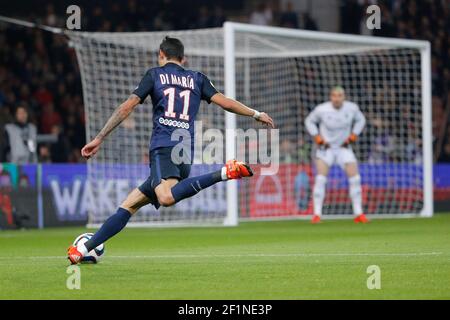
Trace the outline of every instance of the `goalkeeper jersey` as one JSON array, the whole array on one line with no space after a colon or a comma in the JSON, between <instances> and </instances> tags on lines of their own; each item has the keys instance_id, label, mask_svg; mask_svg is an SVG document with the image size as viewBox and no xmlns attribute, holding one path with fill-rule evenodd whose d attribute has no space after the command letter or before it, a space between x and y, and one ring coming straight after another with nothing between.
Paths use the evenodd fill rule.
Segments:
<instances>
[{"instance_id":1,"label":"goalkeeper jersey","mask_svg":"<svg viewBox=\"0 0 450 320\"><path fill-rule=\"evenodd\" d=\"M338 109L334 107L330 101L316 106L313 111L309 114L305 120L305 125L308 132L313 136L320 134L329 145L332 148L336 148L342 146L342 145L351 133L358 135L362 132L366 121L364 116L360 110L357 104L349 101L344 101L342 106Z\"/></svg>"},{"instance_id":2,"label":"goalkeeper jersey","mask_svg":"<svg viewBox=\"0 0 450 320\"><path fill-rule=\"evenodd\" d=\"M199 72L186 69L177 64L169 62L162 67L151 68L145 74L133 93L141 99L141 103L145 100L147 96L151 97L153 108L153 127L150 145L150 151L162 147L171 147L181 143L185 144L184 147L190 147L191 151L191 159L193 159L194 141L194 122L199 109L201 100L210 103L212 96L218 92L208 78L203 74Z\"/></svg>"}]
</instances>

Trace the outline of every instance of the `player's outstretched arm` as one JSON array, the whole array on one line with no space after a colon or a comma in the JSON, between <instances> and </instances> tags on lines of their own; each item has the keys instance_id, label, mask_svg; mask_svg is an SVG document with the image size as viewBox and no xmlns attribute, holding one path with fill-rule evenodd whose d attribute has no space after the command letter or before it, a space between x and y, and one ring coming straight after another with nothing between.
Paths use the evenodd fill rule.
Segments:
<instances>
[{"instance_id":1,"label":"player's outstretched arm","mask_svg":"<svg viewBox=\"0 0 450 320\"><path fill-rule=\"evenodd\" d=\"M95 155L98 151L102 142L122 121L126 119L129 115L140 102L140 98L137 95L133 94L115 110L106 123L103 128L94 139L83 147L81 151L82 156L88 159Z\"/></svg>"},{"instance_id":2,"label":"player's outstretched arm","mask_svg":"<svg viewBox=\"0 0 450 320\"><path fill-rule=\"evenodd\" d=\"M246 106L238 101L227 97L221 93L217 93L211 97L211 101L223 108L224 110L240 115L246 116L250 116L254 118L258 121L273 128L275 127L273 120L269 115L263 112L259 112Z\"/></svg>"}]
</instances>

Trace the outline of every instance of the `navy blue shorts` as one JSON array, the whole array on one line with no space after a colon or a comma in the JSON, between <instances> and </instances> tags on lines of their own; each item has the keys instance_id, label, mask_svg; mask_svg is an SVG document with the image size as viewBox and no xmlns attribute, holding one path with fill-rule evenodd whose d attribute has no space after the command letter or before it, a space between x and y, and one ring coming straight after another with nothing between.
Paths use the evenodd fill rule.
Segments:
<instances>
[{"instance_id":1,"label":"navy blue shorts","mask_svg":"<svg viewBox=\"0 0 450 320\"><path fill-rule=\"evenodd\" d=\"M166 179L173 178L180 180L186 179L189 176L192 165L183 163L181 164L173 164L171 157L172 147L163 147L154 150L150 152L150 175L144 183L140 186L138 188L141 192L149 198L152 199L152 195L154 194L153 190L160 184L162 179Z\"/></svg>"}]
</instances>

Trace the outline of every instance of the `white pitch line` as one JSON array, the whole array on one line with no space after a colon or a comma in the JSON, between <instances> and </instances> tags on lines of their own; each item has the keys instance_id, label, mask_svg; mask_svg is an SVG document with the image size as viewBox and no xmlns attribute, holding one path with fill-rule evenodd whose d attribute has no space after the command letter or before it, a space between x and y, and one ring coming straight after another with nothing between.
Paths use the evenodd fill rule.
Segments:
<instances>
[{"instance_id":1,"label":"white pitch line","mask_svg":"<svg viewBox=\"0 0 450 320\"><path fill-rule=\"evenodd\" d=\"M126 258L134 258L138 259L153 258L204 258L215 257L222 258L247 257L304 257L327 256L408 256L439 255L443 252L430 252L428 253L303 253L281 254L225 254L191 255L160 255L138 256L111 256L111 258L125 259Z\"/></svg>"},{"instance_id":2,"label":"white pitch line","mask_svg":"<svg viewBox=\"0 0 450 320\"><path fill-rule=\"evenodd\" d=\"M246 254L190 254L163 255L148 255L122 256L118 255L106 256L107 258L118 259L156 259L201 258L221 258L252 257L256 258L261 257L316 257L363 256L396 256L400 257L421 256L431 256L442 255L442 252L415 252L411 253L308 253L274 254L254 254L250 253ZM62 255L63 256L14 256L12 257L0 256L0 260L10 260L31 259L29 260L38 259L61 259L66 257Z\"/></svg>"}]
</instances>

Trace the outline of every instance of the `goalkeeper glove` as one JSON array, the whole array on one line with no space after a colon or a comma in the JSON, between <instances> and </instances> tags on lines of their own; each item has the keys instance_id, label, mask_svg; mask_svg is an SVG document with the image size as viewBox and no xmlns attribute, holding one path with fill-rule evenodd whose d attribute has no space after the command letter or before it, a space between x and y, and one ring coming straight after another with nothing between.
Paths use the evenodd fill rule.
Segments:
<instances>
[{"instance_id":1,"label":"goalkeeper glove","mask_svg":"<svg viewBox=\"0 0 450 320\"><path fill-rule=\"evenodd\" d=\"M357 135L353 133L345 140L345 141L342 146L345 147L349 146L351 144L355 143L357 139Z\"/></svg>"},{"instance_id":2,"label":"goalkeeper glove","mask_svg":"<svg viewBox=\"0 0 450 320\"><path fill-rule=\"evenodd\" d=\"M326 143L322 136L319 134L315 136L314 135L314 140L317 145L322 146L326 148L329 147L328 143Z\"/></svg>"}]
</instances>

